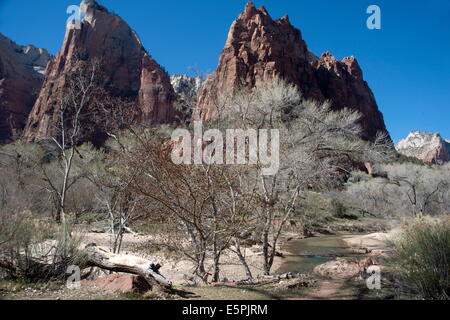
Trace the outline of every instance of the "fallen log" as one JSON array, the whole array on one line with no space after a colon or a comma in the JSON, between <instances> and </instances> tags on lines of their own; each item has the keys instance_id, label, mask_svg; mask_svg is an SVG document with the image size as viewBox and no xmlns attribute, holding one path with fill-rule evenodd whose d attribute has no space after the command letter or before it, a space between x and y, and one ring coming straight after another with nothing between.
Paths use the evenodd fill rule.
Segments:
<instances>
[{"instance_id":1,"label":"fallen log","mask_svg":"<svg viewBox=\"0 0 450 320\"><path fill-rule=\"evenodd\" d=\"M122 254L114 254L94 244L89 244L82 251L85 256L83 264L80 268L97 267L107 271L135 274L143 277L153 290L155 287L164 291L170 291L172 287L172 283L159 272L161 265L150 260L135 256ZM6 256L0 255L0 268L7 269L15 275L20 276L24 275L31 278L36 279L45 280L57 278L64 278L67 266L52 264L36 258L27 257L20 255L13 258Z\"/></svg>"},{"instance_id":2,"label":"fallen log","mask_svg":"<svg viewBox=\"0 0 450 320\"><path fill-rule=\"evenodd\" d=\"M172 287L172 283L162 275L160 274L159 270L162 266L160 264L143 258L130 255L114 254L99 247L95 244L90 244L86 246L85 251L87 258L87 265L92 267L93 266L110 271L135 274L143 277L152 288L155 287L165 290L170 290Z\"/></svg>"}]
</instances>

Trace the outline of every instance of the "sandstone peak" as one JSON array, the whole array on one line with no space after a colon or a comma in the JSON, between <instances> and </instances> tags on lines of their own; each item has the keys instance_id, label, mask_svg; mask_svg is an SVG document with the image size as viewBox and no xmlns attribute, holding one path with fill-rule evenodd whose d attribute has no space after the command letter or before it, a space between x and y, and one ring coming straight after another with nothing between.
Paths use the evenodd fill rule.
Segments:
<instances>
[{"instance_id":1,"label":"sandstone peak","mask_svg":"<svg viewBox=\"0 0 450 320\"><path fill-rule=\"evenodd\" d=\"M200 89L203 84L203 80L201 76L193 77L182 74L175 74L171 76L171 83L174 89L175 93L180 95L187 96L192 98L196 96L197 91Z\"/></svg>"},{"instance_id":2,"label":"sandstone peak","mask_svg":"<svg viewBox=\"0 0 450 320\"><path fill-rule=\"evenodd\" d=\"M45 72L45 69L48 63L52 58L52 54L49 54L47 50L42 48L38 48L33 45L28 45L22 46L18 45L7 37L0 33L0 47L4 57L4 60L7 61L6 54L10 58L15 60L22 65L26 67L33 77L42 78Z\"/></svg>"},{"instance_id":3,"label":"sandstone peak","mask_svg":"<svg viewBox=\"0 0 450 320\"><path fill-rule=\"evenodd\" d=\"M81 22L81 29L67 28L65 38L61 49L53 62L49 65L47 74L41 91L32 111L25 130L25 137L31 141L45 139L55 135L55 123L58 119L57 102L63 91L67 72L73 69L78 60L77 56L81 53L86 60L97 59L101 61L104 87L105 91L111 96L124 98L135 102L139 121L148 124L161 124L175 121L176 116L173 105L175 94L170 83L170 77L158 63L147 53L135 31L119 16L111 13L96 1L92 0L81 2L81 10L86 13ZM100 136L99 131L92 134ZM95 123L91 126L96 127Z\"/></svg>"},{"instance_id":4,"label":"sandstone peak","mask_svg":"<svg viewBox=\"0 0 450 320\"><path fill-rule=\"evenodd\" d=\"M346 57L339 61L336 57L332 55L330 51L326 51L328 52L323 53L319 59L315 60L312 64L313 67L318 68L323 67L330 71L332 71L336 76L341 77L343 76L345 72L357 80L363 81L363 73L356 58L354 56Z\"/></svg>"},{"instance_id":5,"label":"sandstone peak","mask_svg":"<svg viewBox=\"0 0 450 320\"><path fill-rule=\"evenodd\" d=\"M292 26L287 15L277 20L273 20L265 8L256 8L253 3L247 3L245 9L232 24L229 32L227 41L219 59L219 63L215 72L208 76L206 83L199 91L198 105L193 116L207 120L214 117L214 98L223 93L232 91L242 86L254 87L258 82L265 81L280 77L298 86L302 93L307 98L321 101L328 100L332 101L332 109L337 110L347 107L362 112L363 139L374 140L378 132L387 133L382 114L379 110L374 96L368 85L363 79L363 73L357 61L354 57L345 58L341 61L337 60L330 52L326 52L319 58L310 51L302 37L301 31Z\"/></svg>"},{"instance_id":6,"label":"sandstone peak","mask_svg":"<svg viewBox=\"0 0 450 320\"><path fill-rule=\"evenodd\" d=\"M417 158L429 163L440 164L450 161L450 144L447 140L443 139L439 133L424 132L418 131L412 131L406 138L401 140L396 146L396 150L400 153L408 156Z\"/></svg>"},{"instance_id":7,"label":"sandstone peak","mask_svg":"<svg viewBox=\"0 0 450 320\"><path fill-rule=\"evenodd\" d=\"M289 15L285 14L287 15L285 15L279 19L282 21L285 21L290 23L289 19Z\"/></svg>"},{"instance_id":8,"label":"sandstone peak","mask_svg":"<svg viewBox=\"0 0 450 320\"><path fill-rule=\"evenodd\" d=\"M245 7L244 11L240 14L238 19L245 20L251 20L258 16L261 17L267 17L271 18L267 10L264 6L260 6L258 9L252 2L248 2Z\"/></svg>"}]
</instances>

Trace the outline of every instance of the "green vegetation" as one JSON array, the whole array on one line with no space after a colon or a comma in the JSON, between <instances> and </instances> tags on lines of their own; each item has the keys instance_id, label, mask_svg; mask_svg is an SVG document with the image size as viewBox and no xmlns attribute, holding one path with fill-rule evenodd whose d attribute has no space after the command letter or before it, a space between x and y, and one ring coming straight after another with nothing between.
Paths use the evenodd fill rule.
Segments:
<instances>
[{"instance_id":1,"label":"green vegetation","mask_svg":"<svg viewBox=\"0 0 450 320\"><path fill-rule=\"evenodd\" d=\"M449 299L450 294L450 218L447 216L441 219L420 219L414 220L406 224L399 236L392 244L394 248L394 254L391 260L391 265L394 270L408 281L419 293L422 298L427 299Z\"/></svg>"}]
</instances>

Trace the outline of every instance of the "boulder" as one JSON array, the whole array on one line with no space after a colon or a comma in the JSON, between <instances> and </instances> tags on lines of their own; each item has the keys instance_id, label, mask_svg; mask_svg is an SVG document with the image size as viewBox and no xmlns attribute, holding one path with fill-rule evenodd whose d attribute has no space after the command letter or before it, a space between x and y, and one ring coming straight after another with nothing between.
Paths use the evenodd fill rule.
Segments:
<instances>
[{"instance_id":1,"label":"boulder","mask_svg":"<svg viewBox=\"0 0 450 320\"><path fill-rule=\"evenodd\" d=\"M140 276L129 274L124 274L116 273L110 275L93 280L89 281L84 280L80 283L85 286L93 286L104 289L114 291L119 291L124 293L128 293L132 292L137 293L144 293L151 290L150 286L144 278Z\"/></svg>"},{"instance_id":2,"label":"boulder","mask_svg":"<svg viewBox=\"0 0 450 320\"><path fill-rule=\"evenodd\" d=\"M327 278L338 279L347 279L352 277L358 274L366 271L369 266L379 264L377 259L373 257L369 257L361 259L353 258L338 258L335 260L327 262L323 264L319 265L314 268L314 273L323 276Z\"/></svg>"}]
</instances>

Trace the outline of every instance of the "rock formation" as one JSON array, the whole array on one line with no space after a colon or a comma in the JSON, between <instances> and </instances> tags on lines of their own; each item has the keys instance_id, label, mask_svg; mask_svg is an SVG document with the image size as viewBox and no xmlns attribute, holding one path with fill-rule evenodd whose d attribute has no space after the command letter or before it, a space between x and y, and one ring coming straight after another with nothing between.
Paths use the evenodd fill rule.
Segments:
<instances>
[{"instance_id":1,"label":"rock formation","mask_svg":"<svg viewBox=\"0 0 450 320\"><path fill-rule=\"evenodd\" d=\"M252 3L248 3L244 11L232 24L225 47L221 53L217 70L209 77L199 93L199 102L195 112L195 117L207 120L212 117L214 101L221 94L230 89L235 89L243 85L252 87L260 81L266 81L279 76L297 85L305 97L322 101L328 99L332 101L332 108L336 110L348 107L359 111L364 115L361 123L363 130L363 138L373 140L378 131L387 132L382 115L379 110L374 95L363 78L363 74L355 58L346 58L341 61L336 59L327 52L319 58L309 51L300 31L291 25L287 16L274 21L264 7L256 8Z\"/></svg>"},{"instance_id":2,"label":"rock formation","mask_svg":"<svg viewBox=\"0 0 450 320\"><path fill-rule=\"evenodd\" d=\"M81 54L84 60L98 60L102 63L103 87L109 96L125 98L135 102L141 122L147 124L158 124L171 122L175 120L176 114L173 105L175 94L171 85L169 76L163 69L147 52L143 47L138 35L129 27L125 21L93 0L84 0L81 4L81 10L84 14L80 29L68 26L62 48L53 61L49 64L46 77L37 101L34 106L25 130L25 136L27 140L32 141L44 139L55 135L55 125L58 121L59 114L58 101L63 91L67 72L73 70L78 60L77 55Z\"/></svg>"},{"instance_id":3,"label":"rock formation","mask_svg":"<svg viewBox=\"0 0 450 320\"><path fill-rule=\"evenodd\" d=\"M25 46L19 46L0 33L0 144L8 143L18 138L21 134L29 114L41 87L47 63L51 59L51 55L44 49L39 49L31 45Z\"/></svg>"},{"instance_id":4,"label":"rock formation","mask_svg":"<svg viewBox=\"0 0 450 320\"><path fill-rule=\"evenodd\" d=\"M191 120L193 109L197 103L197 93L205 81L200 76L196 77L192 77L185 75L176 74L171 76L171 83L177 96L177 105L178 109L181 113L182 121L187 122Z\"/></svg>"},{"instance_id":5,"label":"rock formation","mask_svg":"<svg viewBox=\"0 0 450 320\"><path fill-rule=\"evenodd\" d=\"M379 110L373 93L363 78L363 73L357 61L354 57L347 57L340 62L328 52L323 54L318 60L312 62L312 66L316 70L315 74L321 91L325 99L332 101L334 110L338 110L347 107L359 111L363 116L361 120L361 124L363 131L363 138L373 140L379 132L387 133L387 131L382 113Z\"/></svg>"},{"instance_id":6,"label":"rock formation","mask_svg":"<svg viewBox=\"0 0 450 320\"><path fill-rule=\"evenodd\" d=\"M442 164L450 161L450 140L446 140L441 137L440 134L435 134L428 132L413 131L408 136L408 137L400 141L396 146L396 150L400 153L407 156L414 157L429 163L438 164Z\"/></svg>"},{"instance_id":7,"label":"rock formation","mask_svg":"<svg viewBox=\"0 0 450 320\"><path fill-rule=\"evenodd\" d=\"M173 87L176 94L184 97L193 98L195 97L197 92L201 87L203 83L203 79L200 77L192 77L185 75L180 74L176 74L171 76L171 83Z\"/></svg>"},{"instance_id":8,"label":"rock formation","mask_svg":"<svg viewBox=\"0 0 450 320\"><path fill-rule=\"evenodd\" d=\"M81 283L82 285L87 287L94 286L99 288L108 290L113 291L119 291L123 293L131 293L131 292L144 294L143 293L151 290L151 288L144 278L140 276L129 274L123 274L115 273L93 280L82 280Z\"/></svg>"}]
</instances>

